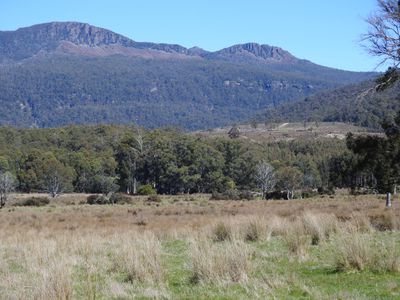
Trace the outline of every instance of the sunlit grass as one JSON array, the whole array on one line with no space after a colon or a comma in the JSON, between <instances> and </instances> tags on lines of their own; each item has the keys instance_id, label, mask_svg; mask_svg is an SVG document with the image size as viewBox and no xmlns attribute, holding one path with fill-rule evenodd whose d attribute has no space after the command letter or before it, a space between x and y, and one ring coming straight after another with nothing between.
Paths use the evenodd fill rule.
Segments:
<instances>
[{"instance_id":1,"label":"sunlit grass","mask_svg":"<svg viewBox=\"0 0 400 300\"><path fill-rule=\"evenodd\" d=\"M11 211L1 211L0 252L0 299L288 299L395 299L400 297L400 233L392 226L390 231L380 231L397 220L397 211L393 210L387 219L388 212L383 208L379 213L377 205L354 202L336 202L323 200L319 203L304 202L304 207L315 205L318 209L289 213L290 203L241 202L209 203L205 208L201 205L207 200L184 202L166 198L164 206L148 206L144 203L123 206L91 207L84 205L31 208L17 208ZM342 217L343 212L338 210L339 217L330 209L334 205L350 207L371 207L370 210L350 212ZM384 215L382 226L377 226L378 219L368 216L372 209L375 216ZM137 225L138 218L146 218L147 225ZM273 214L264 213L272 209ZM297 207L301 202L293 202Z\"/></svg>"}]
</instances>

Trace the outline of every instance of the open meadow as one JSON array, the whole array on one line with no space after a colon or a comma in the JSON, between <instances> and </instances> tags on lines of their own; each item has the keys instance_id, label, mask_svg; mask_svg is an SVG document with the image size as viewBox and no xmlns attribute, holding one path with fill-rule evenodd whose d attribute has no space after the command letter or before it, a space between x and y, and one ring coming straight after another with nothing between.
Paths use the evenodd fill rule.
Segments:
<instances>
[{"instance_id":1,"label":"open meadow","mask_svg":"<svg viewBox=\"0 0 400 300\"><path fill-rule=\"evenodd\" d=\"M28 195L16 195L0 212L0 299L282 299L399 299L400 293L400 206L396 198L392 209L386 209L384 197L379 195L355 196L340 194L333 196L322 196L306 200L278 201L253 200L249 201L209 201L210 195L192 195L149 197L130 197L128 203L121 205L88 205L84 194L62 195L43 206L19 206Z\"/></svg>"}]
</instances>

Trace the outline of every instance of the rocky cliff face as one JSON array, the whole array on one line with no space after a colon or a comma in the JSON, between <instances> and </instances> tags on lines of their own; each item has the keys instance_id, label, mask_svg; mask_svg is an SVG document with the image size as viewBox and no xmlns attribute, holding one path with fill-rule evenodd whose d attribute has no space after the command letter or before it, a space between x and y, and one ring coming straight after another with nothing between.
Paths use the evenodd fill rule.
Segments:
<instances>
[{"instance_id":1,"label":"rocky cliff face","mask_svg":"<svg viewBox=\"0 0 400 300\"><path fill-rule=\"evenodd\" d=\"M133 46L134 42L128 38L108 30L82 23L72 22L55 22L53 23L43 24L24 29L17 30L15 35L18 36L19 32L24 32L30 36L31 40L35 40L39 42L48 43L64 41L68 41L78 45L85 45L90 47L115 44L126 46Z\"/></svg>"},{"instance_id":2,"label":"rocky cliff face","mask_svg":"<svg viewBox=\"0 0 400 300\"><path fill-rule=\"evenodd\" d=\"M247 61L252 59L259 60L267 62L276 62L287 63L294 62L298 60L292 55L288 52L280 48L267 45L262 45L255 43L247 43L245 44L235 45L221 50L216 52L212 54L212 57L219 58L227 60L242 61Z\"/></svg>"},{"instance_id":3,"label":"rocky cliff face","mask_svg":"<svg viewBox=\"0 0 400 300\"><path fill-rule=\"evenodd\" d=\"M132 56L139 56L157 58L173 57L175 58L194 57L214 60L213 59L237 62L242 61L248 62L252 60L257 62L261 61L266 62L278 62L282 63L295 62L297 59L288 52L280 48L252 43L237 45L215 52L209 52L197 47L188 49L180 45L168 44L161 44L142 42L136 42L126 37L108 30L83 23L73 22L52 22L19 29L15 31L3 32L0 31L0 61L16 61L32 57L39 54L58 53L79 54L93 56L103 56L107 55L120 54ZM165 52L173 55L165 56Z\"/></svg>"},{"instance_id":4,"label":"rocky cliff face","mask_svg":"<svg viewBox=\"0 0 400 300\"><path fill-rule=\"evenodd\" d=\"M55 22L51 23L41 24L8 32L0 32L0 57L4 60L19 60L31 57L41 52L49 52L54 51L59 47L62 42L70 42L76 45L84 45L90 47L109 45L113 44L128 47L132 47L135 43L127 38L107 30L81 23L71 22Z\"/></svg>"}]
</instances>

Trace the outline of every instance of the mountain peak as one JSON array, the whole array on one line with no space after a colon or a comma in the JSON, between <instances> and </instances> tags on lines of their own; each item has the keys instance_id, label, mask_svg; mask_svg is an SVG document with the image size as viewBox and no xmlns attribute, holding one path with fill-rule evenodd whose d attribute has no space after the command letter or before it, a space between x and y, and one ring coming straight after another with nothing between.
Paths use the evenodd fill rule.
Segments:
<instances>
[{"instance_id":1,"label":"mountain peak","mask_svg":"<svg viewBox=\"0 0 400 300\"><path fill-rule=\"evenodd\" d=\"M39 41L50 42L68 41L78 45L83 44L89 46L97 46L113 44L120 44L125 45L134 43L128 38L114 32L85 23L75 22L52 22L48 23L40 24L25 28L18 29L16 32L28 34L31 37Z\"/></svg>"},{"instance_id":2,"label":"mountain peak","mask_svg":"<svg viewBox=\"0 0 400 300\"><path fill-rule=\"evenodd\" d=\"M299 60L287 51L286 51L281 48L268 45L263 45L256 43L247 43L243 44L239 44L220 50L215 53L217 56L241 61L247 61L253 59L261 60L267 62L282 62L286 63L293 62Z\"/></svg>"},{"instance_id":3,"label":"mountain peak","mask_svg":"<svg viewBox=\"0 0 400 300\"><path fill-rule=\"evenodd\" d=\"M94 47L110 45L118 45L126 47L132 47L136 43L128 38L108 30L90 25L85 23L73 22L52 22L21 28L15 31L0 31L0 62L9 60L13 61L29 58L41 52L47 53L56 51L64 43L68 43L72 45L79 46Z\"/></svg>"}]
</instances>

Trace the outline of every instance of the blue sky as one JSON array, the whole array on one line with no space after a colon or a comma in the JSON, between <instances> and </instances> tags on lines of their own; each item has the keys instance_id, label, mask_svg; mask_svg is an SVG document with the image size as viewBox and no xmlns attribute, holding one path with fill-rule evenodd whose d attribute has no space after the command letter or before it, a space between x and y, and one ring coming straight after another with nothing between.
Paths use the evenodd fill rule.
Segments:
<instances>
[{"instance_id":1,"label":"blue sky","mask_svg":"<svg viewBox=\"0 0 400 300\"><path fill-rule=\"evenodd\" d=\"M373 71L379 60L369 57L358 43L361 35L366 32L367 26L364 20L376 7L376 0L236 0L120 0L67 0L0 0L0 30L14 30L18 28L51 21L79 21L106 28L127 36L137 41L159 42L180 44L187 47L198 46L208 50L217 50L235 44L247 42L254 42L282 47L298 57L310 60L321 65L343 69L359 71Z\"/></svg>"}]
</instances>

